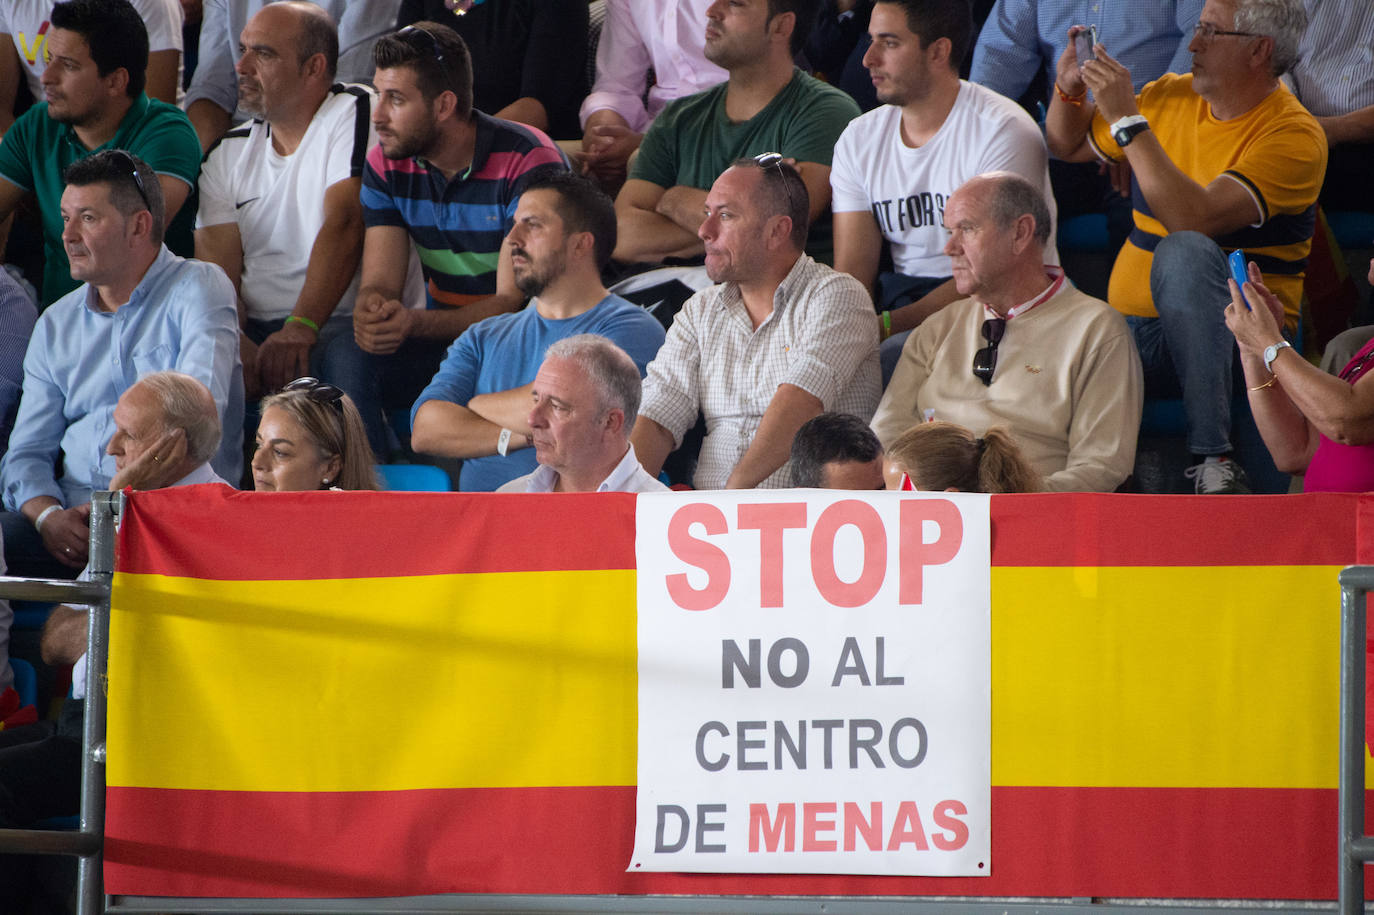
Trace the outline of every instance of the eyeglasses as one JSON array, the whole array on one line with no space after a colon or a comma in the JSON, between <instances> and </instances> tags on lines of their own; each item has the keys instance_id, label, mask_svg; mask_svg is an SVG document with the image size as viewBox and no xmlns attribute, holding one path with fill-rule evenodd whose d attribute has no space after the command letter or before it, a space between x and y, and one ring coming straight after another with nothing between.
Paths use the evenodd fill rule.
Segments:
<instances>
[{"instance_id":1,"label":"eyeglasses","mask_svg":"<svg viewBox=\"0 0 1374 915\"><path fill-rule=\"evenodd\" d=\"M1219 29L1208 23L1198 22L1193 29L1194 38L1201 40L1205 44L1210 43L1212 39L1219 36L1252 37L1267 37L1254 33Z\"/></svg>"},{"instance_id":2,"label":"eyeglasses","mask_svg":"<svg viewBox=\"0 0 1374 915\"><path fill-rule=\"evenodd\" d=\"M985 386L990 385L997 365L997 349L1004 334L1006 323L1005 318L992 318L984 321L981 328L981 333L988 345L974 353L972 372Z\"/></svg>"},{"instance_id":3,"label":"eyeglasses","mask_svg":"<svg viewBox=\"0 0 1374 915\"><path fill-rule=\"evenodd\" d=\"M137 189L147 209L151 212L152 209L145 186L136 162L132 156L124 150L115 149L110 151L126 161L129 167Z\"/></svg>"},{"instance_id":4,"label":"eyeglasses","mask_svg":"<svg viewBox=\"0 0 1374 915\"><path fill-rule=\"evenodd\" d=\"M401 29L396 33L398 37L404 37L408 44L410 36L421 35L428 41L429 47L439 64L445 76L445 82L451 82L451 75L437 38L427 29L414 25L410 25Z\"/></svg>"},{"instance_id":5,"label":"eyeglasses","mask_svg":"<svg viewBox=\"0 0 1374 915\"><path fill-rule=\"evenodd\" d=\"M774 168L776 169L787 196L789 207L789 216L795 207L795 203L791 194L786 172L782 169L783 156L776 152L767 152L753 157L754 161L763 169Z\"/></svg>"},{"instance_id":6,"label":"eyeglasses","mask_svg":"<svg viewBox=\"0 0 1374 915\"><path fill-rule=\"evenodd\" d=\"M331 406L341 414L344 410L341 398L345 395L341 389L329 383L321 381L311 376L304 376L289 383L282 388L282 392L299 392L305 395L308 399L321 404Z\"/></svg>"}]
</instances>

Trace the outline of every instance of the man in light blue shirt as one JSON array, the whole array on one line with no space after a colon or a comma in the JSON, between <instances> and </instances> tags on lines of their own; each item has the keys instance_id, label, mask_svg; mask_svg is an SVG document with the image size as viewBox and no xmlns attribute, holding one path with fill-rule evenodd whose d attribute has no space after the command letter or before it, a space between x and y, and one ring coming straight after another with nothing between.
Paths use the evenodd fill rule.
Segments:
<instances>
[{"instance_id":1,"label":"man in light blue shirt","mask_svg":"<svg viewBox=\"0 0 1374 915\"><path fill-rule=\"evenodd\" d=\"M1132 73L1135 91L1167 72L1188 73L1192 61L1188 46L1202 10L1203 0L1154 0L1148 3L1129 3L1114 0L998 0L980 32L974 50L970 81L986 86L1014 100L1020 99L1042 71L1048 80L1043 101L1047 107L1056 64L1068 45L1068 29L1074 25L1097 26L1099 42Z\"/></svg>"},{"instance_id":2,"label":"man in light blue shirt","mask_svg":"<svg viewBox=\"0 0 1374 915\"><path fill-rule=\"evenodd\" d=\"M615 248L617 228L613 202L586 178L559 172L533 181L520 197L512 228L503 243L512 265L516 287L533 298L522 311L493 316L468 327L451 346L436 375L420 395L412 411L412 447L419 453L464 459L459 482L462 491L490 491L537 468L534 435L530 422L533 383L547 348L556 341L579 334L596 334L607 338L627 352L642 374L664 340L664 328L649 313L604 289L600 274Z\"/></svg>"},{"instance_id":3,"label":"man in light blue shirt","mask_svg":"<svg viewBox=\"0 0 1374 915\"><path fill-rule=\"evenodd\" d=\"M108 487L116 467L104 448L114 432L113 410L118 399L141 375L170 368L194 376L212 391L225 435L212 465L224 479L239 480L242 460L243 385L239 359L237 310L233 287L219 267L174 256L162 243L163 201L156 175L147 164L121 150L108 150L71 164L65 175L67 186L62 197L63 241L74 278L84 283L41 314L25 359L22 401L0 473L6 514L1 515L7 560L12 574L70 574L86 565L90 493Z\"/></svg>"}]
</instances>

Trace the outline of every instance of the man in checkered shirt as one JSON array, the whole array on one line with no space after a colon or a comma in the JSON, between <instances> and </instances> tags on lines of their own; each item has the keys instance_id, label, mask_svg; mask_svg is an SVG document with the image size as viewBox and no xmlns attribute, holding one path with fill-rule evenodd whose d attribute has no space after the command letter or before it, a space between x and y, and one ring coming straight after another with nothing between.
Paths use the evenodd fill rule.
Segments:
<instances>
[{"instance_id":1,"label":"man in checkered shirt","mask_svg":"<svg viewBox=\"0 0 1374 915\"><path fill-rule=\"evenodd\" d=\"M677 315L661 350L648 368L640 414L630 439L646 471L656 475L701 412L708 427L692 482L697 489L744 488L783 488L792 485L788 457L795 432L809 419L825 410L870 418L881 394L877 355L878 335L871 301L860 282L818 263L802 252L808 229L808 195L797 170L774 153L737 161L716 180L706 199L705 219L698 233L705 245L707 275L717 284L694 295Z\"/></svg>"}]
</instances>

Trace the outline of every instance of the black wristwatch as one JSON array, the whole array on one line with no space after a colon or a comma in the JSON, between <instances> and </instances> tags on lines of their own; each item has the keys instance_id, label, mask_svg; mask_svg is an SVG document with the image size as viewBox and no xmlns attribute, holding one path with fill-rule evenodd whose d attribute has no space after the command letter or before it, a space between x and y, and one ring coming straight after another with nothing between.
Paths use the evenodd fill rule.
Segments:
<instances>
[{"instance_id":1,"label":"black wristwatch","mask_svg":"<svg viewBox=\"0 0 1374 915\"><path fill-rule=\"evenodd\" d=\"M1111 134L1117 145L1123 148L1127 146L1135 136L1149 129L1149 123L1143 115L1134 115L1121 118L1111 125Z\"/></svg>"}]
</instances>

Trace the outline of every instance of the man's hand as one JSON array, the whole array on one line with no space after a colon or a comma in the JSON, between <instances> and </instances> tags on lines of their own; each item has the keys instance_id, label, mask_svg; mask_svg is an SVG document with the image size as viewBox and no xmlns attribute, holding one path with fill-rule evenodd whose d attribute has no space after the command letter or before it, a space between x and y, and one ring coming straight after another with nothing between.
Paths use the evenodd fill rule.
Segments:
<instances>
[{"instance_id":1,"label":"man's hand","mask_svg":"<svg viewBox=\"0 0 1374 915\"><path fill-rule=\"evenodd\" d=\"M1128 199L1131 197L1131 181L1132 171L1129 162L1123 159L1119 161L1104 161L1099 163L1099 173L1107 176L1115 192Z\"/></svg>"},{"instance_id":2,"label":"man's hand","mask_svg":"<svg viewBox=\"0 0 1374 915\"><path fill-rule=\"evenodd\" d=\"M1086 26L1074 25L1068 31L1068 43L1056 66L1056 86L1070 97L1082 96L1087 89L1081 72L1080 63L1077 58L1075 39L1078 34L1087 30Z\"/></svg>"},{"instance_id":3,"label":"man's hand","mask_svg":"<svg viewBox=\"0 0 1374 915\"><path fill-rule=\"evenodd\" d=\"M1283 339L1281 329L1284 323L1285 313L1282 303L1262 282L1262 276L1252 261L1248 266L1249 281L1244 286L1245 299L1241 299L1241 290L1232 278L1227 280L1231 295L1231 304L1227 306L1224 313L1227 326L1233 333L1242 352L1259 354L1267 347Z\"/></svg>"},{"instance_id":4,"label":"man's hand","mask_svg":"<svg viewBox=\"0 0 1374 915\"><path fill-rule=\"evenodd\" d=\"M318 338L318 334L306 325L293 321L287 323L279 330L267 336L257 348L257 369L263 391L276 391L291 381L309 374L309 353Z\"/></svg>"},{"instance_id":5,"label":"man's hand","mask_svg":"<svg viewBox=\"0 0 1374 915\"><path fill-rule=\"evenodd\" d=\"M120 491L127 487L137 490L148 490L168 487L178 480L176 474L186 457L187 443L184 430L178 428L164 434L138 457L116 473L110 484L110 491Z\"/></svg>"},{"instance_id":6,"label":"man's hand","mask_svg":"<svg viewBox=\"0 0 1374 915\"><path fill-rule=\"evenodd\" d=\"M589 174L604 178L625 177L628 160L641 143L643 135L622 124L603 124L591 127L584 135L582 143L582 166L584 174Z\"/></svg>"},{"instance_id":7,"label":"man's hand","mask_svg":"<svg viewBox=\"0 0 1374 915\"><path fill-rule=\"evenodd\" d=\"M1130 72L1126 67L1108 55L1102 45L1096 45L1096 59L1086 62L1080 70L1083 81L1093 93L1097 108L1109 125L1124 117L1139 114Z\"/></svg>"},{"instance_id":8,"label":"man's hand","mask_svg":"<svg viewBox=\"0 0 1374 915\"><path fill-rule=\"evenodd\" d=\"M53 557L68 567L79 569L86 565L90 532L89 526L90 502L71 508L60 509L47 517L39 534L45 547Z\"/></svg>"},{"instance_id":9,"label":"man's hand","mask_svg":"<svg viewBox=\"0 0 1374 915\"><path fill-rule=\"evenodd\" d=\"M360 297L354 311L355 340L363 351L379 355L387 355L395 352L410 335L413 317L399 300L385 298L375 293L366 297Z\"/></svg>"},{"instance_id":10,"label":"man's hand","mask_svg":"<svg viewBox=\"0 0 1374 915\"><path fill-rule=\"evenodd\" d=\"M240 333L240 353L246 400L250 402L257 400L265 393L260 386L258 364L258 345L248 338L246 334Z\"/></svg>"}]
</instances>

